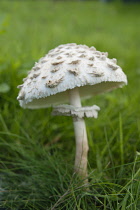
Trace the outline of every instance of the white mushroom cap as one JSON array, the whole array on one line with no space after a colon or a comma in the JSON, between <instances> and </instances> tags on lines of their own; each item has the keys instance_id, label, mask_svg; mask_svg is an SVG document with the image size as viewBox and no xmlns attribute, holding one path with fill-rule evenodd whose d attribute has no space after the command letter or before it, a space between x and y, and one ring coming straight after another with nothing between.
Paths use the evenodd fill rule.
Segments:
<instances>
[{"instance_id":1,"label":"white mushroom cap","mask_svg":"<svg viewBox=\"0 0 140 210\"><path fill-rule=\"evenodd\" d=\"M93 47L89 47L85 45L78 45L73 43L71 44L67 44L61 45L52 50L44 57L39 60L28 74L27 78L23 79L24 82L23 85L17 86L21 89L17 98L23 108L29 108L34 109L52 106L52 105L67 102L69 101L69 97L68 90L79 86L80 97L88 97L102 93L120 87L127 84L127 79L121 68L116 63L116 59L111 59L107 58L108 54L103 52L98 51Z\"/></svg>"}]
</instances>

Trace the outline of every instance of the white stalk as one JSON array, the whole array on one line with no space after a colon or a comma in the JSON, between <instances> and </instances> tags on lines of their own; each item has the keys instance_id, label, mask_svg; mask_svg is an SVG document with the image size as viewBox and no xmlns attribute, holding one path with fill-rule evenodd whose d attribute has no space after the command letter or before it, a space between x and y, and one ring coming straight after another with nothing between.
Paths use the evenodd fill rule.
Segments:
<instances>
[{"instance_id":1,"label":"white stalk","mask_svg":"<svg viewBox=\"0 0 140 210\"><path fill-rule=\"evenodd\" d=\"M89 147L88 146L87 134L86 129L85 122L83 118L73 117L74 129L75 133L76 145L76 151L75 162L75 166L74 168L76 173L78 173L82 178L86 178L87 174L87 165L88 157L87 159L88 151ZM74 88L76 89L69 90L69 94L70 104L76 107L81 107L81 102L79 93L78 88Z\"/></svg>"}]
</instances>

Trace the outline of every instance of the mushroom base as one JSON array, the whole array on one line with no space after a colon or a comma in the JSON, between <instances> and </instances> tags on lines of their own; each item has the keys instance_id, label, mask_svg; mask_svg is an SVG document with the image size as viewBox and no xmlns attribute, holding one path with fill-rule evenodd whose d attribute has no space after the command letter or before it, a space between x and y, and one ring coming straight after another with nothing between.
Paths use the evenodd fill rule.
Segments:
<instances>
[{"instance_id":1,"label":"mushroom base","mask_svg":"<svg viewBox=\"0 0 140 210\"><path fill-rule=\"evenodd\" d=\"M79 118L75 117L77 118L73 118L74 130L75 132L76 146L75 163L74 170L86 183L88 182L87 177L88 173L87 171L88 153L89 148L88 143L86 128L86 126L84 120L84 119Z\"/></svg>"}]
</instances>

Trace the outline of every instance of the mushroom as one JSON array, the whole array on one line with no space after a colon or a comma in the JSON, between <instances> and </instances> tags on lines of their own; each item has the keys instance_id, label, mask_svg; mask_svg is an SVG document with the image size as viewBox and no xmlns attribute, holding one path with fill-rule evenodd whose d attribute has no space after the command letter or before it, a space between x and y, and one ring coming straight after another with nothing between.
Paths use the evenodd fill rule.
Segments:
<instances>
[{"instance_id":1,"label":"mushroom","mask_svg":"<svg viewBox=\"0 0 140 210\"><path fill-rule=\"evenodd\" d=\"M20 106L24 108L35 109L44 108L48 107L53 106L53 115L59 115L72 116L73 120L75 134L76 144L76 149L75 164L74 169L77 174L85 180L87 176L87 169L88 144L86 128L84 118L87 117L91 117L98 118L98 112L100 109L98 106L94 105L90 107L82 107L81 102L81 98L86 98L109 91L127 84L127 78L120 67L116 63L116 59L111 59L107 58L108 53L99 52L93 47L89 48L88 46L82 45L73 44L67 44L61 45L50 51L44 58L40 59L38 63L36 63L22 85L19 86L20 90L19 94L17 98L20 102ZM68 101L70 105L64 103ZM37 71L37 77L36 74L36 69Z\"/></svg>"}]
</instances>

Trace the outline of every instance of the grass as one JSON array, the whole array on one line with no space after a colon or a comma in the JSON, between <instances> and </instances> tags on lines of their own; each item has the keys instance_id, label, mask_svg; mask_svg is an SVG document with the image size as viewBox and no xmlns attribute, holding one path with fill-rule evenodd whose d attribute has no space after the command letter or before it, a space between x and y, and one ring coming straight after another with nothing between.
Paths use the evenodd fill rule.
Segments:
<instances>
[{"instance_id":1,"label":"grass","mask_svg":"<svg viewBox=\"0 0 140 210\"><path fill-rule=\"evenodd\" d=\"M42 209L81 210L140 210L140 152L140 116L139 105L140 91L139 87L140 65L139 53L140 31L139 27L140 17L139 13L140 5L113 3L106 4L98 2L76 2L28 1L24 2L12 1L1 1L0 4L0 162L0 208L9 210L26 209L34 209L38 210ZM89 190L85 190L85 187L73 172L73 166L75 150L75 146L72 119L67 117L55 117L51 116L51 108L39 110L24 110L20 108L16 99L18 92L16 86L22 83L22 79L27 73L38 59L43 56L51 49L62 43L75 42L79 44L86 44L90 46L94 46L101 51L108 51L110 59L114 57L118 59L118 64L121 66L128 77L128 86L103 95L97 96L89 100L83 101L83 105L89 105L96 104L101 107L98 120L90 119L86 120L90 148L89 155L89 181L90 185Z\"/></svg>"}]
</instances>

